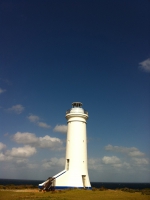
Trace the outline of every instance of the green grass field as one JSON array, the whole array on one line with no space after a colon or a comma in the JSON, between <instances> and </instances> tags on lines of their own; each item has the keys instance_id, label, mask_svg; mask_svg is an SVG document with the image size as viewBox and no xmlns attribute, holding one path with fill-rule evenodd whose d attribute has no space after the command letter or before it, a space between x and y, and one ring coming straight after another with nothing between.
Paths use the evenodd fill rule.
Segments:
<instances>
[{"instance_id":1,"label":"green grass field","mask_svg":"<svg viewBox=\"0 0 150 200\"><path fill-rule=\"evenodd\" d=\"M39 192L38 189L19 189L21 190L15 189L16 190L1 189L0 192L0 200L50 200L79 200L83 199L90 200L150 200L150 195L149 190L135 192L133 191L128 192L130 191L112 190L106 190L102 191L98 190L97 189L88 191L89 190L81 190L77 189L71 190L66 190L50 192Z\"/></svg>"}]
</instances>

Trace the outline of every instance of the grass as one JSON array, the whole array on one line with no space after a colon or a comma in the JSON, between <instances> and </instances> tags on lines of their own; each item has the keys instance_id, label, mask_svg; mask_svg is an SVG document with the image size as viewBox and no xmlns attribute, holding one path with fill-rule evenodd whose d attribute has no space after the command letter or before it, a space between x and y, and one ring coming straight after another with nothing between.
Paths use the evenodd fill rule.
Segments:
<instances>
[{"instance_id":1,"label":"grass","mask_svg":"<svg viewBox=\"0 0 150 200\"><path fill-rule=\"evenodd\" d=\"M150 200L150 189L147 189L139 191L131 191L127 189L124 190L126 191L121 190L117 190L99 189L94 188L91 190L83 190L79 189L67 190L61 190L50 192L39 192L38 189L0 189L0 199L3 200L79 200L83 199L90 200L137 200Z\"/></svg>"}]
</instances>

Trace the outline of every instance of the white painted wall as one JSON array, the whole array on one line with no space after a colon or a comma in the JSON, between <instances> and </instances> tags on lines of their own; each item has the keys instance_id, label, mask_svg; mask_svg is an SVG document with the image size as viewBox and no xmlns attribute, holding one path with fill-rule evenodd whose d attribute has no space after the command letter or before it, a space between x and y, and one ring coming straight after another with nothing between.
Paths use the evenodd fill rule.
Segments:
<instances>
[{"instance_id":1,"label":"white painted wall","mask_svg":"<svg viewBox=\"0 0 150 200\"><path fill-rule=\"evenodd\" d=\"M85 114L83 109L81 108L72 108L69 113L66 114L66 118L68 123L68 127L66 145L66 162L65 167L66 173L65 173L57 178L56 177L55 185L57 189L57 186L76 187L84 187L84 185L89 188L91 187L89 179L87 161L87 146L86 125L86 121L88 118L88 114ZM84 182L82 176L85 175L85 180ZM67 160L69 160L69 167L68 169L68 164ZM85 184L82 183L85 182Z\"/></svg>"}]
</instances>

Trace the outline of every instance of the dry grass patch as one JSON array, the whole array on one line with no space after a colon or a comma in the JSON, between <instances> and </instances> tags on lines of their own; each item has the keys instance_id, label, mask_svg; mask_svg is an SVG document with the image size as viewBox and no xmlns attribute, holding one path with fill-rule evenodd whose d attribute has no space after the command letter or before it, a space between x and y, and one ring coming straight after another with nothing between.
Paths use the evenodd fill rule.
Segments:
<instances>
[{"instance_id":1,"label":"dry grass patch","mask_svg":"<svg viewBox=\"0 0 150 200\"><path fill-rule=\"evenodd\" d=\"M65 190L49 192L40 192L36 189L30 190L32 189L27 189L23 190L6 190L0 191L0 199L3 200L50 200L48 199L55 200L79 200L83 199L90 200L115 200L150 200L150 196L148 195L142 195L142 193L140 192L136 192L132 193L124 191L118 190L103 190L105 191L96 190L92 191L75 189L76 190Z\"/></svg>"}]
</instances>

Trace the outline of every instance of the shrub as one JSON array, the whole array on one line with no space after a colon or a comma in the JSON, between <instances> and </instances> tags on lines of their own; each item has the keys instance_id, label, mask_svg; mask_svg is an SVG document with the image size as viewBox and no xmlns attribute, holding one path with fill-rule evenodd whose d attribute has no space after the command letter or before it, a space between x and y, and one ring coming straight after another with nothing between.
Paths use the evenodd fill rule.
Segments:
<instances>
[{"instance_id":1,"label":"shrub","mask_svg":"<svg viewBox=\"0 0 150 200\"><path fill-rule=\"evenodd\" d=\"M146 188L142 190L141 194L144 195L150 195L150 189L148 188Z\"/></svg>"},{"instance_id":2,"label":"shrub","mask_svg":"<svg viewBox=\"0 0 150 200\"><path fill-rule=\"evenodd\" d=\"M93 187L92 186L92 191L97 191L97 188Z\"/></svg>"},{"instance_id":3,"label":"shrub","mask_svg":"<svg viewBox=\"0 0 150 200\"><path fill-rule=\"evenodd\" d=\"M2 185L0 185L0 189L3 189L4 186Z\"/></svg>"},{"instance_id":4,"label":"shrub","mask_svg":"<svg viewBox=\"0 0 150 200\"><path fill-rule=\"evenodd\" d=\"M133 193L137 191L134 189L125 188L121 188L121 192L122 191Z\"/></svg>"},{"instance_id":5,"label":"shrub","mask_svg":"<svg viewBox=\"0 0 150 200\"><path fill-rule=\"evenodd\" d=\"M107 190L107 187L106 189L103 185L100 189L99 187L99 191L103 191Z\"/></svg>"}]
</instances>

